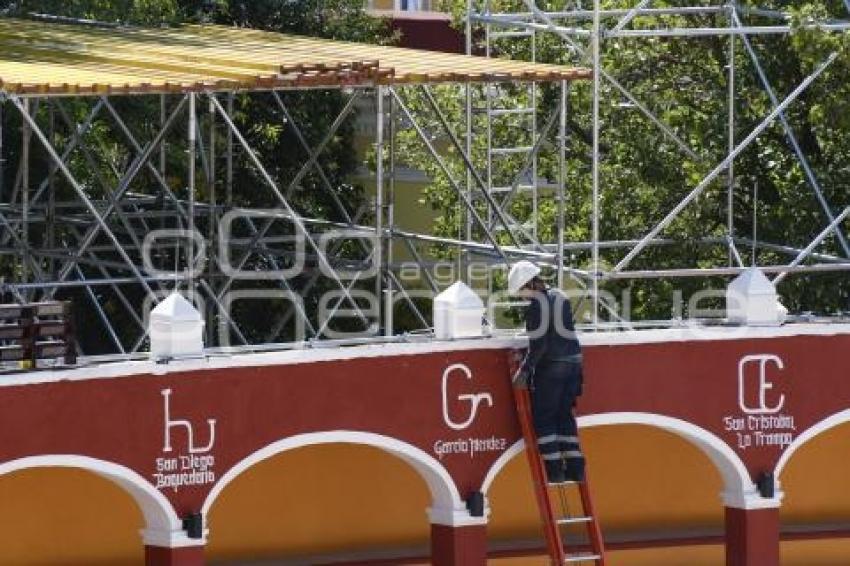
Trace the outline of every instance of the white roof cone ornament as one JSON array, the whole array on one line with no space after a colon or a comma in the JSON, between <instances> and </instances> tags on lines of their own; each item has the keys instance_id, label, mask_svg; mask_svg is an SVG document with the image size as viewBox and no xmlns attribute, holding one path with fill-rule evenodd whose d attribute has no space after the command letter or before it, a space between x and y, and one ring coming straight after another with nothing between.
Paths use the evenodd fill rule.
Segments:
<instances>
[{"instance_id":1,"label":"white roof cone ornament","mask_svg":"<svg viewBox=\"0 0 850 566\"><path fill-rule=\"evenodd\" d=\"M433 303L433 317L435 338L443 340L457 338L483 336L483 329L484 303L480 297L469 287L461 281L457 281L444 291L435 297Z\"/></svg>"},{"instance_id":2,"label":"white roof cone ornament","mask_svg":"<svg viewBox=\"0 0 850 566\"><path fill-rule=\"evenodd\" d=\"M153 309L150 314L150 348L151 358L158 360L175 358L200 356L204 353L203 334L204 322L200 314L194 306L178 292L173 292Z\"/></svg>"},{"instance_id":3,"label":"white roof cone ornament","mask_svg":"<svg viewBox=\"0 0 850 566\"><path fill-rule=\"evenodd\" d=\"M775 286L758 267L753 266L741 273L728 285L726 294L727 310L727 316L730 321L747 325L762 326L781 325L785 320L788 311L779 301Z\"/></svg>"}]
</instances>

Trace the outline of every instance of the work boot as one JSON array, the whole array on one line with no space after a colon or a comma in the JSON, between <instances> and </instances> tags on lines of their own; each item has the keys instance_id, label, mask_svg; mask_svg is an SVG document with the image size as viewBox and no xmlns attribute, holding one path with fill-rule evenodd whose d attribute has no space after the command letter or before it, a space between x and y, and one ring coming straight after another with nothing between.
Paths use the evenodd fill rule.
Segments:
<instances>
[{"instance_id":1,"label":"work boot","mask_svg":"<svg viewBox=\"0 0 850 566\"><path fill-rule=\"evenodd\" d=\"M563 476L568 481L583 482L585 478L585 462L584 458L567 458L563 464Z\"/></svg>"},{"instance_id":2,"label":"work boot","mask_svg":"<svg viewBox=\"0 0 850 566\"><path fill-rule=\"evenodd\" d=\"M565 483L567 480L564 468L560 460L545 460L544 462L546 471L547 483L551 485L555 485Z\"/></svg>"}]
</instances>

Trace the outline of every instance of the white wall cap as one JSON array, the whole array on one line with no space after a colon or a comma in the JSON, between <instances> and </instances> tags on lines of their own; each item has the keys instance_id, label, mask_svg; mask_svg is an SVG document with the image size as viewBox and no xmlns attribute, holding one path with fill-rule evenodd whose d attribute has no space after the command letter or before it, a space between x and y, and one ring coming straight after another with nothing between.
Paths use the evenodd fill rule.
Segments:
<instances>
[{"instance_id":1,"label":"white wall cap","mask_svg":"<svg viewBox=\"0 0 850 566\"><path fill-rule=\"evenodd\" d=\"M151 319L166 321L187 322L202 322L202 318L196 308L178 292L174 292L162 301L151 311L150 315Z\"/></svg>"},{"instance_id":2,"label":"white wall cap","mask_svg":"<svg viewBox=\"0 0 850 566\"><path fill-rule=\"evenodd\" d=\"M209 530L205 528L203 532L203 537L198 539L189 538L187 532L182 529L167 530L163 529L144 529L140 530L144 545L167 548L179 548L199 546L203 546L207 544Z\"/></svg>"},{"instance_id":3,"label":"white wall cap","mask_svg":"<svg viewBox=\"0 0 850 566\"><path fill-rule=\"evenodd\" d=\"M456 508L432 506L427 509L427 513L431 524L436 524L455 527L474 526L486 525L490 514L490 509L489 502L485 499L484 517L473 517L466 508Z\"/></svg>"},{"instance_id":4,"label":"white wall cap","mask_svg":"<svg viewBox=\"0 0 850 566\"><path fill-rule=\"evenodd\" d=\"M464 309L484 309L484 304L481 298L469 287L461 281L457 281L434 298L434 306L441 306Z\"/></svg>"},{"instance_id":5,"label":"white wall cap","mask_svg":"<svg viewBox=\"0 0 850 566\"><path fill-rule=\"evenodd\" d=\"M765 498L760 495L755 485L753 485L744 490L738 489L727 489L721 493L721 498L725 506L739 509L752 510L779 508L784 497L784 493L781 489L780 482L776 479L774 497L770 498Z\"/></svg>"}]
</instances>

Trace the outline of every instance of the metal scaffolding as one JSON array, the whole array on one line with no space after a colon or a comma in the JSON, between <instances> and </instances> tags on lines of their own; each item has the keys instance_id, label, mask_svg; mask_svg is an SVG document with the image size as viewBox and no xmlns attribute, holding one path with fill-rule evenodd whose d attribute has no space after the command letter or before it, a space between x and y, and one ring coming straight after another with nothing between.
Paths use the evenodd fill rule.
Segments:
<instances>
[{"instance_id":1,"label":"metal scaffolding","mask_svg":"<svg viewBox=\"0 0 850 566\"><path fill-rule=\"evenodd\" d=\"M407 314L407 332L428 334L431 324L428 303L444 283L436 272L450 255L462 269L475 262L486 264L488 293L497 294L496 274L523 257L551 268L560 287L578 288L590 306L589 328L603 328L622 319L615 306L600 298L600 285L614 280L734 275L746 269L737 248L755 243L734 230L734 159L776 120L781 124L824 212L825 228L805 249L772 241L758 245L794 258L786 264L760 266L778 282L791 273L850 270L850 254L844 229L850 206L837 213L828 203L784 113L837 57L833 54L783 99L773 90L748 39L753 34L788 33L787 14L738 6L650 8L645 0L626 10L578 9L547 13L529 0L520 12L496 12L488 0L481 6L469 3L467 35L470 54L478 26L484 27L485 56L500 56L505 42L525 42L534 64L540 34L555 34L574 55L576 64L593 68L591 122L591 237L586 241L568 241L566 230L567 158L570 79L528 76L453 79L450 68L440 80L394 81L367 65L344 65L341 72L368 75L336 84L200 86L181 92L157 91L127 94L103 92L57 93L0 88L0 128L20 119L20 147L6 147L0 134L0 167L9 166L4 156L14 150L19 168L10 187L0 169L0 255L13 257L18 270L1 284L11 301L32 302L75 291L102 327L105 343L98 351L133 355L145 347L147 335L146 313L165 295L178 290L193 299L207 320L207 346L263 348L291 325L291 345L337 343L341 335L350 341L398 339L400 314ZM696 156L686 142L601 65L604 41L620 37L730 36L728 155L638 239L603 240L600 217L605 181L600 174L600 105L604 86L630 102L689 158ZM456 238L419 233L398 226L395 202L400 133L414 134L450 187L465 222ZM724 173L728 176L728 236L704 237L699 245L728 248L730 263L709 267L691 265L653 270L628 270L633 259L645 249L676 244L661 233L699 194ZM323 167L322 155L364 99L374 111L374 198L365 209L349 210ZM236 95L262 99L309 157L291 179L281 180L237 123ZM774 104L770 113L743 138L737 140L734 119L734 58L742 46ZM320 137L305 135L312 124L299 124L287 97L312 95L319 89L331 89L344 95L344 104ZM710 12L728 15L728 28L630 28L637 18ZM235 303L252 299L284 301L286 307L260 337L240 323ZM302 213L293 198L307 175L315 175L334 212L319 219ZM262 183L254 189L273 205L261 210L242 207L233 190L240 168L249 168ZM110 130L131 158L120 168L97 157L109 151L91 133L96 126ZM137 103L156 109L156 119L146 124L147 135L126 119L122 110ZM832 234L839 239L845 258L817 252L818 245ZM537 225L538 212L545 206L556 210L554 228ZM437 88L453 89L462 109L446 108ZM781 21L778 26L747 26L744 19L752 14ZM558 166L543 178L538 160L545 154ZM617 264L602 268L601 251L621 253ZM577 268L570 258L573 253L590 254L589 268ZM166 158L181 146L186 157L179 170ZM816 24L824 30L850 30L850 21ZM491 126L499 120L512 123L507 140ZM84 183L72 172L83 163L92 174ZM263 281L252 288L244 282Z\"/></svg>"},{"instance_id":2,"label":"metal scaffolding","mask_svg":"<svg viewBox=\"0 0 850 566\"><path fill-rule=\"evenodd\" d=\"M20 148L0 147L2 153L15 152L17 171L11 186L1 186L11 176L0 175L0 254L12 258L11 275L1 283L9 301L32 302L73 295L78 309L101 326L103 340L95 353L135 354L146 347L149 309L175 290L192 299L206 320L206 344L213 347L261 347L286 335L291 345L389 339L397 335L393 314L407 312L407 331L428 333L432 322L426 304L443 285L436 273L442 263L428 252L432 246L457 249L498 267L523 256L557 266L557 253L538 244L532 230L518 227L491 195L492 177L482 178L469 142L453 130L454 117L435 96L433 88L466 89L493 105L498 93L475 83L492 76L493 84L522 81L541 79L566 89L570 79L588 78L587 71L556 66L533 65L342 44L338 50L363 62L336 61L333 42L307 42L301 57L325 57L317 67L296 66L266 77L243 72L263 64L261 54L276 46L274 36L201 29L164 32L173 43L191 34L193 56L216 73L215 79L191 75L185 86L146 80L136 67L120 71L145 82L135 86L129 81L104 86L99 80L113 80L105 71L89 84L59 83L45 71L41 82L24 74L16 83L5 76L0 95L1 127L20 120ZM469 214L473 226L467 239L443 238L402 229L395 221L396 137L400 130L415 131L431 157L442 169ZM324 168L323 154L365 100L374 124L374 197L367 207L351 211ZM282 180L237 120L236 97L250 97L271 111L308 157L292 178ZM117 48L109 42L145 40L134 46L148 59L128 62L118 55L115 63L154 68L154 75L170 72L186 58L169 45L150 48L150 31L116 34L72 25L42 28L28 21L25 32L57 42L79 32L97 57L112 57ZM314 125L301 123L290 105L303 103L326 88L343 98L339 112L318 137ZM246 327L240 321L238 301L280 301L284 306L258 337L256 320ZM331 207L325 218L305 214L295 201L306 177L316 178ZM261 209L240 206L234 187L240 171L250 170L259 184L253 188L269 206ZM205 46L194 41L204 33L245 45L245 58ZM0 22L0 43L20 44L15 29ZM446 146L433 141L439 137L461 156L462 174L449 162ZM508 188L516 189L533 166L532 159ZM122 166L104 157L123 152L128 156ZM102 72L98 61L78 74ZM120 148L104 147L104 130ZM542 146L545 136L534 133L535 146ZM411 58L406 67L392 58ZM413 265L419 275L404 277ZM224 71L221 56L232 61ZM293 38L298 45L312 40Z\"/></svg>"},{"instance_id":3,"label":"metal scaffolding","mask_svg":"<svg viewBox=\"0 0 850 566\"><path fill-rule=\"evenodd\" d=\"M839 53L831 53L818 67L782 99L771 83L751 40L753 36L772 34L788 35L797 30L818 30L829 33L848 33L850 19L792 24L792 13L741 5L736 2L700 6L652 7L651 0L637 0L631 8L608 9L595 0L590 10L582 7L581 2L561 4L559 9L543 9L537 0L468 0L466 37L480 37L483 43L478 52L487 56L518 52L517 39L531 37L539 42L544 35L560 43L559 61L588 66L594 70L590 108L584 109L589 115L591 162L589 241L562 241L563 201L558 199L559 242L543 248L557 251L558 268L563 269L566 250L590 251L589 268L580 273L590 304L589 328L617 326L618 315L602 296L599 286L607 282L643 279L696 278L737 275L747 268L738 247L759 247L793 258L789 263L758 266L766 273L775 275L775 285L794 273L846 271L850 263L846 231L850 202L829 203L785 113L837 58ZM680 150L682 160L699 161L699 156L681 136L604 65L603 54L611 61L617 52L605 51L606 42L619 39L701 38L705 37L728 37L727 154L668 211L658 211L660 217L656 224L647 227L640 238L613 241L602 237L600 224L606 180L601 177L600 130L600 104L613 104L623 99ZM735 192L743 190L736 183L735 160L767 129L778 122L823 213L824 230L803 248L779 242L758 242L735 231ZM699 246L728 249L727 265L708 266L691 264L653 269L629 269L630 264L646 249L674 244L674 240L661 237L665 229L712 184L726 178L726 237L720 238L707 234L696 242ZM745 136L740 138L735 106L740 93L734 71L742 50L773 107ZM679 19L673 27L664 19L673 16L688 17L708 15L726 20L723 27L684 26ZM814 254L820 244L829 236L834 236L843 255ZM618 251L610 266L602 267L600 250ZM774 21L776 25L754 25L747 23L753 19ZM524 56L540 61L539 49L530 49ZM467 52L476 53L476 46L468 40ZM564 115L568 104L562 101Z\"/></svg>"}]
</instances>

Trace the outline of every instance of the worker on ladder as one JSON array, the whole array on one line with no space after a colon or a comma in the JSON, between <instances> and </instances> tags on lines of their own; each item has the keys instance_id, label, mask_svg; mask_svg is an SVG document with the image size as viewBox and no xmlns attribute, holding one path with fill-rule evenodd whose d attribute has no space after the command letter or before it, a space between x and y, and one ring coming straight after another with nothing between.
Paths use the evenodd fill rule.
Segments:
<instances>
[{"instance_id":1,"label":"worker on ladder","mask_svg":"<svg viewBox=\"0 0 850 566\"><path fill-rule=\"evenodd\" d=\"M532 262L522 260L513 265L508 276L508 293L530 300L524 314L529 340L528 353L514 377L513 386L520 388L529 388L534 426L541 455L544 461L548 482L552 484L584 480L585 461L580 449L573 407L582 389L582 362L581 348L575 333L572 309L568 299L559 289L550 289L540 277L540 268Z\"/></svg>"}]
</instances>

